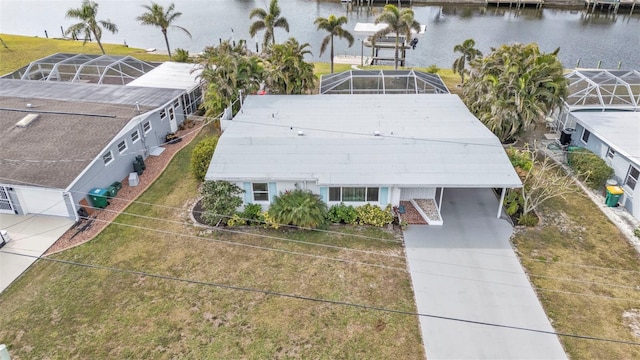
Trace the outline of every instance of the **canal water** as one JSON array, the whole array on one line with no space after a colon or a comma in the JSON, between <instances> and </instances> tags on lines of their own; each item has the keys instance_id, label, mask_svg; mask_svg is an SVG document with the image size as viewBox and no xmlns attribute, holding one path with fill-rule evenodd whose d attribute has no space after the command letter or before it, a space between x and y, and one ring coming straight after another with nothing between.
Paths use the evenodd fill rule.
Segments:
<instances>
[{"instance_id":1,"label":"canal water","mask_svg":"<svg viewBox=\"0 0 640 360\"><path fill-rule=\"evenodd\" d=\"M502 44L517 42L537 42L543 51L549 52L560 46L560 58L566 67L595 67L599 64L604 68L640 69L640 10L629 16L629 9L620 9L617 16L604 13L589 14L582 10L536 9L515 10L508 7L438 6L414 5L415 18L427 27L426 33L421 35L416 49L408 52L406 65L450 67L456 57L452 48L469 37L475 39L478 48L485 53ZM173 0L177 11L184 13L175 24L186 27L193 36L192 40L179 30L168 30L171 48L183 48L198 54L205 46L217 44L220 39L247 40L251 48L255 48L256 40L249 37L248 31L251 21L247 15L255 7L266 7L268 0ZM280 30L276 30L276 40L280 43L290 36L310 44L313 55L310 60L328 61L328 53L319 55L320 44L326 33L318 31L313 23L318 16L345 15L349 21L345 28L351 32L357 22L373 22L382 7L360 8L343 4L339 1L305 0L279 0L283 16L289 20L290 34ZM66 28L75 21L65 18L66 9L80 7L81 0L0 0L0 33L45 37L46 30L49 37L61 37L61 27ZM117 34L103 33L103 43L127 43L131 47L165 49L163 37L159 29L141 25L134 19L145 10L140 6L150 1L130 0L96 0L99 4L98 19L108 19L117 24L119 29ZM366 35L354 33L356 41L350 49L344 40L336 39L336 54L360 56L362 50L361 41ZM370 49L364 48L364 55L370 54ZM158 0L166 6L170 1Z\"/></svg>"}]
</instances>

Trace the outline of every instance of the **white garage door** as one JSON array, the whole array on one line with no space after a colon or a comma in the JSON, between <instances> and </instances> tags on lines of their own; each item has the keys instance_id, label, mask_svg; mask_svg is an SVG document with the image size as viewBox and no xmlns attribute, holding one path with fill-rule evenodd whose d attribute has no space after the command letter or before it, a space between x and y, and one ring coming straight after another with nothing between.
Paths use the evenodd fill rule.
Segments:
<instances>
[{"instance_id":1,"label":"white garage door","mask_svg":"<svg viewBox=\"0 0 640 360\"><path fill-rule=\"evenodd\" d=\"M21 207L25 213L62 216L68 217L69 215L62 191L56 190L33 188L15 188Z\"/></svg>"}]
</instances>

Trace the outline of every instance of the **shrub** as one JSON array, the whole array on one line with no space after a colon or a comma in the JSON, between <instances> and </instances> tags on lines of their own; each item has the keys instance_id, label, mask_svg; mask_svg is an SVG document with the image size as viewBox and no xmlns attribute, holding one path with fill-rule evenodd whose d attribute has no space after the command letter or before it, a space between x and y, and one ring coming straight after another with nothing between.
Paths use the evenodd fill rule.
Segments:
<instances>
[{"instance_id":1,"label":"shrub","mask_svg":"<svg viewBox=\"0 0 640 360\"><path fill-rule=\"evenodd\" d=\"M587 185L594 189L599 189L603 187L608 179L613 175L614 170L606 164L606 162L588 149L580 148L568 153L568 161L571 168L585 181Z\"/></svg>"},{"instance_id":2,"label":"shrub","mask_svg":"<svg viewBox=\"0 0 640 360\"><path fill-rule=\"evenodd\" d=\"M639 227L635 229L634 230L634 235L638 238L640 238L640 227Z\"/></svg>"},{"instance_id":3,"label":"shrub","mask_svg":"<svg viewBox=\"0 0 640 360\"><path fill-rule=\"evenodd\" d=\"M262 223L264 228L268 228L279 229L280 225L280 223L276 221L273 217L270 216L268 212L260 212L258 219L260 223Z\"/></svg>"},{"instance_id":4,"label":"shrub","mask_svg":"<svg viewBox=\"0 0 640 360\"><path fill-rule=\"evenodd\" d=\"M392 222L394 218L391 212L391 207L390 205L383 209L378 206L370 204L365 205L355 208L358 215L357 219L357 223L361 225L371 225L381 227Z\"/></svg>"},{"instance_id":5,"label":"shrub","mask_svg":"<svg viewBox=\"0 0 640 360\"><path fill-rule=\"evenodd\" d=\"M246 204L243 210L238 216L242 218L250 225L256 225L260 222L260 218L262 211L262 206L258 204Z\"/></svg>"},{"instance_id":6,"label":"shrub","mask_svg":"<svg viewBox=\"0 0 640 360\"><path fill-rule=\"evenodd\" d=\"M328 220L333 223L339 223L350 224L355 222L357 218L358 214L356 210L353 206L349 205L345 205L344 203L342 203L331 206L327 214Z\"/></svg>"},{"instance_id":7,"label":"shrub","mask_svg":"<svg viewBox=\"0 0 640 360\"><path fill-rule=\"evenodd\" d=\"M304 190L294 190L282 193L274 198L274 200L269 209L268 214L276 222L281 224L299 226L299 227L316 228L325 224L327 211L327 205L321 200L320 196Z\"/></svg>"},{"instance_id":8,"label":"shrub","mask_svg":"<svg viewBox=\"0 0 640 360\"><path fill-rule=\"evenodd\" d=\"M232 227L237 226L241 226L246 225L247 221L239 215L238 214L234 214L227 222L227 225Z\"/></svg>"},{"instance_id":9,"label":"shrub","mask_svg":"<svg viewBox=\"0 0 640 360\"><path fill-rule=\"evenodd\" d=\"M191 171L194 177L200 182L204 181L205 176L209 166L218 141L218 137L209 137L204 139L197 144L192 152L191 157Z\"/></svg>"},{"instance_id":10,"label":"shrub","mask_svg":"<svg viewBox=\"0 0 640 360\"><path fill-rule=\"evenodd\" d=\"M532 213L526 213L528 214L523 214L519 216L517 220L519 225L528 226L535 226L538 222L538 218Z\"/></svg>"},{"instance_id":11,"label":"shrub","mask_svg":"<svg viewBox=\"0 0 640 360\"><path fill-rule=\"evenodd\" d=\"M186 63L190 62L190 56L188 51L184 49L178 48L177 48L174 53L172 59L174 62Z\"/></svg>"},{"instance_id":12,"label":"shrub","mask_svg":"<svg viewBox=\"0 0 640 360\"><path fill-rule=\"evenodd\" d=\"M510 189L508 190L504 199L504 205L506 213L510 216L515 215L521 208L523 204L524 200L520 192L517 190Z\"/></svg>"},{"instance_id":13,"label":"shrub","mask_svg":"<svg viewBox=\"0 0 640 360\"><path fill-rule=\"evenodd\" d=\"M433 64L426 68L426 72L428 73L435 74L439 72L440 70L440 68L435 64Z\"/></svg>"},{"instance_id":14,"label":"shrub","mask_svg":"<svg viewBox=\"0 0 640 360\"><path fill-rule=\"evenodd\" d=\"M533 164L532 156L530 151L526 150L518 150L514 148L507 148L506 151L512 165L516 170L520 169L522 171L527 172L532 168Z\"/></svg>"},{"instance_id":15,"label":"shrub","mask_svg":"<svg viewBox=\"0 0 640 360\"><path fill-rule=\"evenodd\" d=\"M207 181L203 184L202 191L203 198L202 202L203 211L202 218L208 225L217 226L221 224L226 224L228 220L235 214L237 208L242 204L242 200L239 195L245 191L234 184L224 181Z\"/></svg>"}]
</instances>

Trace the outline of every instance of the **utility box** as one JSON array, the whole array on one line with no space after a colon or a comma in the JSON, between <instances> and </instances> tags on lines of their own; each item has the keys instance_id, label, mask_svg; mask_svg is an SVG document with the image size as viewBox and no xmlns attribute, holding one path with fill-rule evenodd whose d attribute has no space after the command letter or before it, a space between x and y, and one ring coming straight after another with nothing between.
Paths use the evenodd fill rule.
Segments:
<instances>
[{"instance_id":1,"label":"utility box","mask_svg":"<svg viewBox=\"0 0 640 360\"><path fill-rule=\"evenodd\" d=\"M129 174L128 183L129 181L129 186L134 187L138 185L139 185L139 180L138 173L134 172L132 172Z\"/></svg>"},{"instance_id":2,"label":"utility box","mask_svg":"<svg viewBox=\"0 0 640 360\"><path fill-rule=\"evenodd\" d=\"M619 186L607 186L606 190L605 204L609 207L613 207L617 206L620 198L624 192L624 190Z\"/></svg>"},{"instance_id":3,"label":"utility box","mask_svg":"<svg viewBox=\"0 0 640 360\"><path fill-rule=\"evenodd\" d=\"M108 204L108 193L107 189L101 188L93 188L89 193L89 198L94 208L105 208Z\"/></svg>"}]
</instances>

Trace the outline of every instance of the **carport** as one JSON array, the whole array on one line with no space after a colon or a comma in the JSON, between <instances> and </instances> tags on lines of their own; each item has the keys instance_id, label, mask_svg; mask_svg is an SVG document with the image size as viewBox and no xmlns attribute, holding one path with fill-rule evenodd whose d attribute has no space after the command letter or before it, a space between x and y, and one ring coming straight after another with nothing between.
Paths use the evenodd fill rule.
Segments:
<instances>
[{"instance_id":1,"label":"carport","mask_svg":"<svg viewBox=\"0 0 640 360\"><path fill-rule=\"evenodd\" d=\"M494 216L499 201L493 190L486 188L452 188L446 190L442 197L442 215L446 220L442 226L409 226L404 235L406 250L418 312L445 317L547 331L554 331L509 241L513 228L508 221ZM565 359L566 355L557 337L553 335L422 316L420 322L427 358L432 359Z\"/></svg>"},{"instance_id":2,"label":"carport","mask_svg":"<svg viewBox=\"0 0 640 360\"><path fill-rule=\"evenodd\" d=\"M11 239L0 251L0 293L4 290L37 260L35 258L10 254L15 253L33 256L41 256L50 247L54 244L57 239L73 225L74 221L64 217L56 216L0 214L0 229L6 230Z\"/></svg>"}]
</instances>

